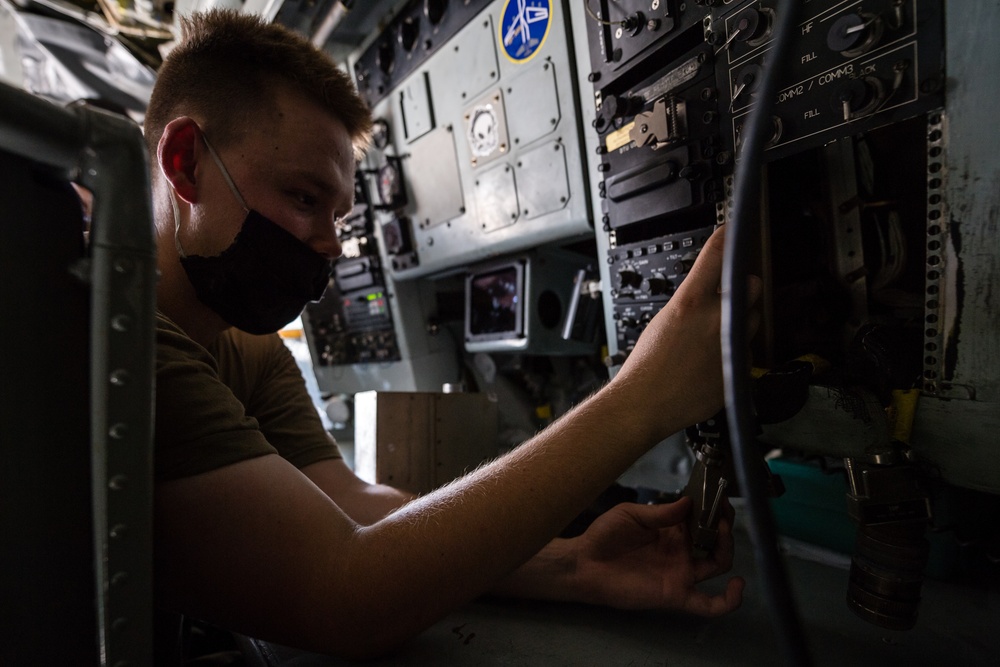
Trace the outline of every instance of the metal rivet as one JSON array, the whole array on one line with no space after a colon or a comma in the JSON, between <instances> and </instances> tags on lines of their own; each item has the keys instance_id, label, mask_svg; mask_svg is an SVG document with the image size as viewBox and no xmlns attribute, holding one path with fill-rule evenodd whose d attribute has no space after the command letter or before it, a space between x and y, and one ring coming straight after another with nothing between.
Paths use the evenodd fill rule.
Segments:
<instances>
[{"instance_id":1,"label":"metal rivet","mask_svg":"<svg viewBox=\"0 0 1000 667\"><path fill-rule=\"evenodd\" d=\"M119 273L129 273L133 270L134 266L133 262L127 258L120 258L114 261L114 270Z\"/></svg>"},{"instance_id":2,"label":"metal rivet","mask_svg":"<svg viewBox=\"0 0 1000 667\"><path fill-rule=\"evenodd\" d=\"M110 383L115 386L123 386L127 384L130 379L130 376L127 370L123 369L117 369L110 374L109 379Z\"/></svg>"},{"instance_id":3,"label":"metal rivet","mask_svg":"<svg viewBox=\"0 0 1000 667\"><path fill-rule=\"evenodd\" d=\"M123 490L127 487L128 483L127 476L123 475L116 475L110 479L108 485L110 489L115 490Z\"/></svg>"},{"instance_id":4,"label":"metal rivet","mask_svg":"<svg viewBox=\"0 0 1000 667\"><path fill-rule=\"evenodd\" d=\"M109 532L109 536L113 539L117 539L121 538L125 536L127 532L127 526L124 524L117 524L111 528Z\"/></svg>"},{"instance_id":5,"label":"metal rivet","mask_svg":"<svg viewBox=\"0 0 1000 667\"><path fill-rule=\"evenodd\" d=\"M114 424L110 427L108 432L110 437L116 440L121 440L126 437L128 430L127 425L119 422Z\"/></svg>"},{"instance_id":6,"label":"metal rivet","mask_svg":"<svg viewBox=\"0 0 1000 667\"><path fill-rule=\"evenodd\" d=\"M132 320L128 315L122 314L117 314L111 320L111 325L114 330L120 332L125 332L132 328Z\"/></svg>"}]
</instances>

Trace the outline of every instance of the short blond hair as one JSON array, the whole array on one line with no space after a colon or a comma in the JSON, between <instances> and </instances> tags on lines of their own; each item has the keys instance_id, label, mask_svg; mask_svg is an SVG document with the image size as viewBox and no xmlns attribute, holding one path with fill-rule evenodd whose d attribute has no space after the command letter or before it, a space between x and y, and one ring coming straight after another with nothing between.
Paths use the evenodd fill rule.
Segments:
<instances>
[{"instance_id":1,"label":"short blond hair","mask_svg":"<svg viewBox=\"0 0 1000 667\"><path fill-rule=\"evenodd\" d=\"M144 131L149 151L154 155L165 126L177 116L196 114L204 119L204 129L220 147L230 144L257 123L266 122L266 112L275 110L275 90L283 85L317 103L345 126L357 153L363 151L369 140L372 124L370 111L357 92L349 76L336 65L329 56L300 35L278 24L267 23L257 16L226 9L196 13L182 20L182 39L162 63L145 117Z\"/></svg>"}]
</instances>

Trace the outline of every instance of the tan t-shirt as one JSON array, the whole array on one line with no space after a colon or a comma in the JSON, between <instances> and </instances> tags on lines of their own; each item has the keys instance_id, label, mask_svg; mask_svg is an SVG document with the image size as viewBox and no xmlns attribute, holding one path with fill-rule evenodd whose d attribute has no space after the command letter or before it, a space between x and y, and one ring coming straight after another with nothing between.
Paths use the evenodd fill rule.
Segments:
<instances>
[{"instance_id":1,"label":"tan t-shirt","mask_svg":"<svg viewBox=\"0 0 1000 667\"><path fill-rule=\"evenodd\" d=\"M305 386L304 380L290 352L277 335L254 336L235 329L227 330L207 349L194 341L166 316L157 313L156 395L154 469L156 480L167 480L193 475L266 454L277 453L299 468L324 459L341 457L335 441L324 428Z\"/></svg>"}]
</instances>

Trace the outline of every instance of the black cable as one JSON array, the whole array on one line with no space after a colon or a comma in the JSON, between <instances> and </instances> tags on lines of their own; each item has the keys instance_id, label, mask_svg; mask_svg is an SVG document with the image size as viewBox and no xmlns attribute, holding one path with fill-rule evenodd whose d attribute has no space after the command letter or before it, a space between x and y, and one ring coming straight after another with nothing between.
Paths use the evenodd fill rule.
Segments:
<instances>
[{"instance_id":1,"label":"black cable","mask_svg":"<svg viewBox=\"0 0 1000 667\"><path fill-rule=\"evenodd\" d=\"M756 103L742 128L742 146L734 176L733 207L726 232L722 284L722 339L726 406L736 472L748 511L749 530L764 596L774 617L778 643L786 664L798 666L811 664L805 638L792 595L784 562L778 548L777 533L766 494L766 482L754 441L748 332L746 325L749 309L747 286L749 250L752 246L748 221L759 214L760 166L763 162L764 145L773 131L771 112L778 90L778 82L783 66L788 60L793 33L797 23L799 0L789 0L775 7L775 37L766 56L770 61L764 72Z\"/></svg>"}]
</instances>

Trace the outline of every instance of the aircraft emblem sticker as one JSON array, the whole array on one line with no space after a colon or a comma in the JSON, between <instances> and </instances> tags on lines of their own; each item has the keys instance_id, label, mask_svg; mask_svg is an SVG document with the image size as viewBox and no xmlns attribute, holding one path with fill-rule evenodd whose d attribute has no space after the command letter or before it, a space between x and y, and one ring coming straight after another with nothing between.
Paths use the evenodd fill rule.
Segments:
<instances>
[{"instance_id":1,"label":"aircraft emblem sticker","mask_svg":"<svg viewBox=\"0 0 1000 667\"><path fill-rule=\"evenodd\" d=\"M552 8L551 0L505 0L499 28L499 37L505 54L510 61L517 63L527 62L541 49L548 35L551 25Z\"/></svg>"}]
</instances>

